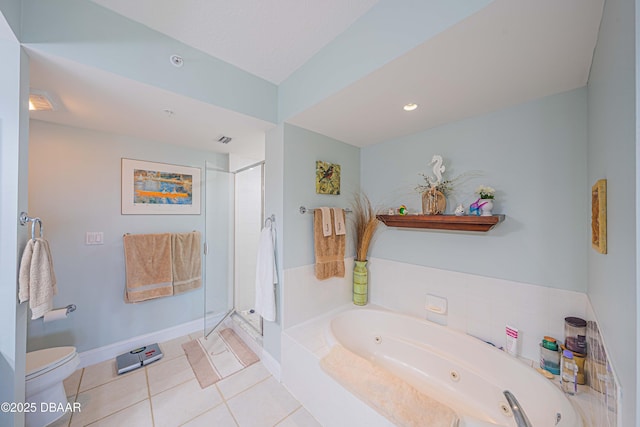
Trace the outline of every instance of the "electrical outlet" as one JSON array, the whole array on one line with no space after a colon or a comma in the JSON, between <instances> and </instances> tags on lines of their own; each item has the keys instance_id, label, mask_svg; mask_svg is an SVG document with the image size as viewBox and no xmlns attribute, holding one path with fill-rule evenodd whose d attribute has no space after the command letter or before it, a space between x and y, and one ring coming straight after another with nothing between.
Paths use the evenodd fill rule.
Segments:
<instances>
[{"instance_id":1,"label":"electrical outlet","mask_svg":"<svg viewBox=\"0 0 640 427\"><path fill-rule=\"evenodd\" d=\"M102 232L86 232L86 236L85 243L87 245L103 245L104 243L104 233Z\"/></svg>"}]
</instances>

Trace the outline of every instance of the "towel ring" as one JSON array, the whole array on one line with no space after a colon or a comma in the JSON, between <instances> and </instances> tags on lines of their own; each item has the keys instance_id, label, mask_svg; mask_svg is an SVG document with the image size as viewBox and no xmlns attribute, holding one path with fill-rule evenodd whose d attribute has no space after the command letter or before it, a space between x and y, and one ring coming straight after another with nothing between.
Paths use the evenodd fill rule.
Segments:
<instances>
[{"instance_id":1,"label":"towel ring","mask_svg":"<svg viewBox=\"0 0 640 427\"><path fill-rule=\"evenodd\" d=\"M32 224L31 233L32 240L35 241L36 239L35 233L36 223L39 225L39 237L43 239L44 233L44 228L41 219L36 217L31 220Z\"/></svg>"},{"instance_id":2,"label":"towel ring","mask_svg":"<svg viewBox=\"0 0 640 427\"><path fill-rule=\"evenodd\" d=\"M19 219L21 225L23 226L30 222L32 226L31 231L31 237L34 242L36 238L35 228L37 222L39 226L39 237L43 239L44 233L44 229L42 220L38 217L29 217L26 212L21 212Z\"/></svg>"}]
</instances>

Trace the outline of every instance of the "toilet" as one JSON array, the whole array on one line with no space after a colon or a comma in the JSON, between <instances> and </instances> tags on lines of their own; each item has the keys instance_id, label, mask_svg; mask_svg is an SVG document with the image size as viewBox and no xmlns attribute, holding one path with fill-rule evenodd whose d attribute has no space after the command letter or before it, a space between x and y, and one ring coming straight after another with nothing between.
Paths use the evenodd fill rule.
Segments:
<instances>
[{"instance_id":1,"label":"toilet","mask_svg":"<svg viewBox=\"0 0 640 427\"><path fill-rule=\"evenodd\" d=\"M25 392L26 396L26 402L32 405L37 410L33 412L26 412L25 417L27 427L43 427L51 423L64 415L63 411L50 411L45 408L54 403L54 408L67 405L67 399L63 381L76 371L79 365L80 360L75 347L67 346L49 348L27 353L26 358ZM47 406L42 410L42 406Z\"/></svg>"}]
</instances>

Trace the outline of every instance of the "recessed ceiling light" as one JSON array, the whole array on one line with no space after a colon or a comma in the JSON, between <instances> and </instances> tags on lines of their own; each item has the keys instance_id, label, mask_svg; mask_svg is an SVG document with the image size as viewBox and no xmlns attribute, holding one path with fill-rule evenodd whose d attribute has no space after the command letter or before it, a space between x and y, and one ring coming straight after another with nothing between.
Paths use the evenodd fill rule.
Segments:
<instances>
[{"instance_id":1,"label":"recessed ceiling light","mask_svg":"<svg viewBox=\"0 0 640 427\"><path fill-rule=\"evenodd\" d=\"M38 91L32 91L29 95L29 111L52 111L55 109L53 104L50 98L46 92Z\"/></svg>"},{"instance_id":2,"label":"recessed ceiling light","mask_svg":"<svg viewBox=\"0 0 640 427\"><path fill-rule=\"evenodd\" d=\"M418 105L414 103L410 103L405 105L404 105L403 109L406 111L412 111L416 109L417 109Z\"/></svg>"}]
</instances>

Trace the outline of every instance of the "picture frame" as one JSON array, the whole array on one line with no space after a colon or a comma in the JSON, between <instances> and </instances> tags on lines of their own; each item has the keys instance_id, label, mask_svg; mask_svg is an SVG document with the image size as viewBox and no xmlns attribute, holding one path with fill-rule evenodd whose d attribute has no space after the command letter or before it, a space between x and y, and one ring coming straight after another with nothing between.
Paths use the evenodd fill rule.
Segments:
<instances>
[{"instance_id":1,"label":"picture frame","mask_svg":"<svg viewBox=\"0 0 640 427\"><path fill-rule=\"evenodd\" d=\"M606 179L600 179L593 185L591 194L592 214L591 220L592 246L596 251L602 254L607 254L607 212L606 193L607 183Z\"/></svg>"},{"instance_id":2,"label":"picture frame","mask_svg":"<svg viewBox=\"0 0 640 427\"><path fill-rule=\"evenodd\" d=\"M340 182L341 168L339 164L334 164L323 161L316 161L316 193L319 194L340 195Z\"/></svg>"},{"instance_id":3,"label":"picture frame","mask_svg":"<svg viewBox=\"0 0 640 427\"><path fill-rule=\"evenodd\" d=\"M155 215L160 214L199 215L201 211L201 172L199 168L121 158L121 211L122 215L140 214Z\"/></svg>"}]
</instances>

